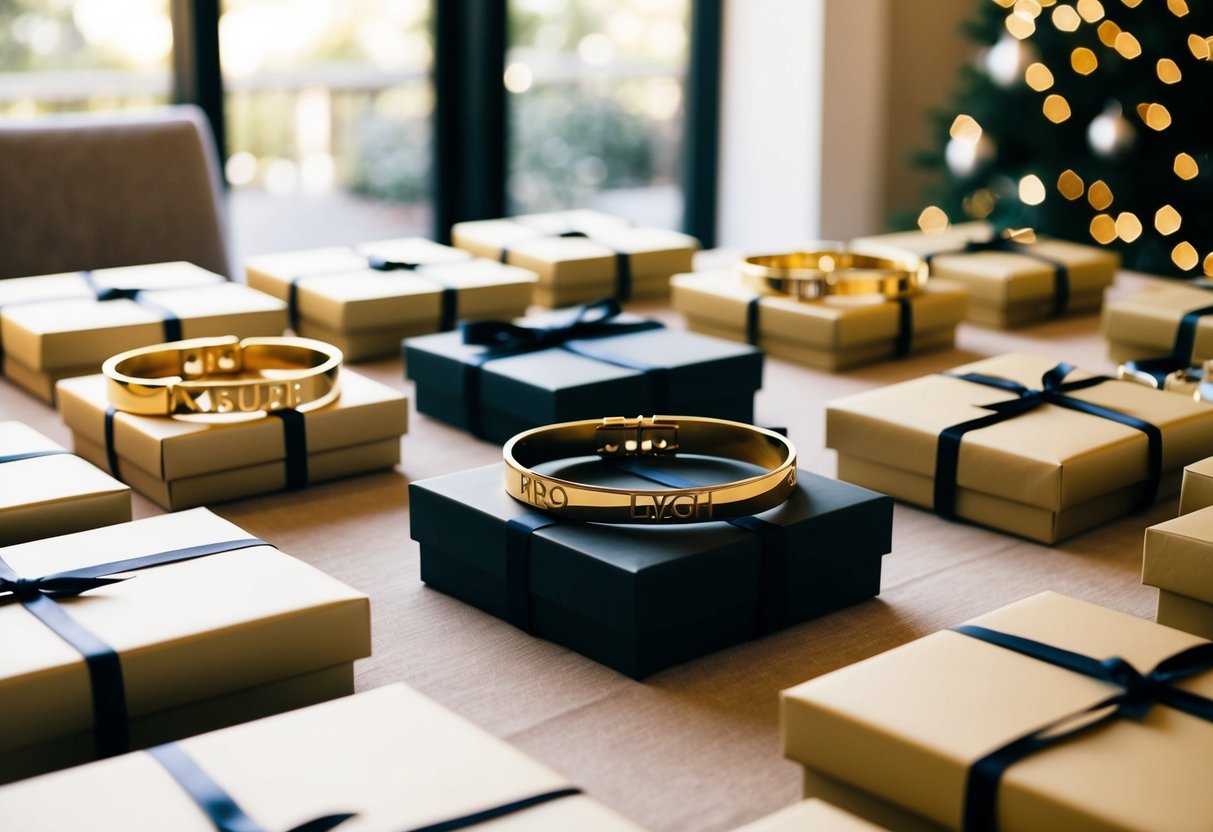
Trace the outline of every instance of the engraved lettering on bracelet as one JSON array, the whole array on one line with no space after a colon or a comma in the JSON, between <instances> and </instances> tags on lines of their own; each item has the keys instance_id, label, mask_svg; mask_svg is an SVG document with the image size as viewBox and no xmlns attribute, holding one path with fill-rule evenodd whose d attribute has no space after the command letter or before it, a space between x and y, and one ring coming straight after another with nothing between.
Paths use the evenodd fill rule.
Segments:
<instances>
[{"instance_id":1,"label":"engraved lettering on bracelet","mask_svg":"<svg viewBox=\"0 0 1213 832\"><path fill-rule=\"evenodd\" d=\"M663 495L631 495L630 506L630 517L635 520L658 522L667 520L712 519L713 513L712 491L703 492L675 493Z\"/></svg>"},{"instance_id":2,"label":"engraved lettering on bracelet","mask_svg":"<svg viewBox=\"0 0 1213 832\"><path fill-rule=\"evenodd\" d=\"M172 389L172 400L169 407L170 412L179 412L184 409L193 412L205 412L205 407L186 389L175 385Z\"/></svg>"},{"instance_id":3,"label":"engraved lettering on bracelet","mask_svg":"<svg viewBox=\"0 0 1213 832\"><path fill-rule=\"evenodd\" d=\"M544 509L558 509L567 506L568 498L566 490L562 487L522 473L520 492L525 500L535 506Z\"/></svg>"}]
</instances>

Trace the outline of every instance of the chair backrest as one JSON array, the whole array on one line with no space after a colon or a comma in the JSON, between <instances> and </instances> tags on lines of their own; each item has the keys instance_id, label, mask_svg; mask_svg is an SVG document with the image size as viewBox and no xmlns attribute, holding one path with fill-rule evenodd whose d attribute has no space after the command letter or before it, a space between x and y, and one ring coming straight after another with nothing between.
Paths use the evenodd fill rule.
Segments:
<instances>
[{"instance_id":1,"label":"chair backrest","mask_svg":"<svg viewBox=\"0 0 1213 832\"><path fill-rule=\"evenodd\" d=\"M0 278L6 278L159 262L185 260L230 278L232 273L225 235L224 207L217 158L210 129L201 111L189 105L146 111L45 116L34 119L0 119Z\"/></svg>"}]
</instances>

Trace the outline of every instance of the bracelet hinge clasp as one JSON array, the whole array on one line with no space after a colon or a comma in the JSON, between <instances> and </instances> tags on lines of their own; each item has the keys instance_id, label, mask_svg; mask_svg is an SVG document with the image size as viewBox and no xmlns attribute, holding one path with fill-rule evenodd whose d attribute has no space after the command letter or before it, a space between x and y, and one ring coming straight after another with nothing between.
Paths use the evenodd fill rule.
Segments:
<instances>
[{"instance_id":1,"label":"bracelet hinge clasp","mask_svg":"<svg viewBox=\"0 0 1213 832\"><path fill-rule=\"evenodd\" d=\"M678 424L671 422L660 422L654 417L639 416L633 419L624 417L606 417L596 431L597 455L604 457L674 456L678 449Z\"/></svg>"},{"instance_id":2,"label":"bracelet hinge clasp","mask_svg":"<svg viewBox=\"0 0 1213 832\"><path fill-rule=\"evenodd\" d=\"M243 368L243 353L238 339L233 338L224 342L190 348L181 352L181 375L183 379L194 380L206 378L210 376L232 374L241 372Z\"/></svg>"}]
</instances>

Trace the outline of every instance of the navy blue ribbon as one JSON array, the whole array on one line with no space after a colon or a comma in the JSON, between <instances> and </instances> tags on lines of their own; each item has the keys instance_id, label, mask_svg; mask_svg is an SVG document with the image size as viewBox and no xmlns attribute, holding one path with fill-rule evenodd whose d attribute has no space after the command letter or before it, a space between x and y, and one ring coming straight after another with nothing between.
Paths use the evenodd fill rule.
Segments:
<instances>
[{"instance_id":1,"label":"navy blue ribbon","mask_svg":"<svg viewBox=\"0 0 1213 832\"><path fill-rule=\"evenodd\" d=\"M1140 431L1147 436L1147 478L1141 506L1149 506L1156 498L1162 475L1162 434L1159 428L1141 419L1067 395L1112 380L1104 375L1068 382L1063 379L1074 370L1073 366L1061 363L1042 376L1042 389L1034 390L1011 380L974 373L948 376L965 381L992 387L1016 394L1016 398L979 407L992 413L944 429L939 436L936 454L934 488L934 510L943 517L954 518L957 489L957 472L961 442L965 433L1010 420L1045 404L1050 404L1113 421Z\"/></svg>"},{"instance_id":2,"label":"navy blue ribbon","mask_svg":"<svg viewBox=\"0 0 1213 832\"><path fill-rule=\"evenodd\" d=\"M623 322L614 319L623 311L617 300L601 299L580 307L569 321L551 326L527 326L504 321L464 322L461 327L464 344L484 346L483 352L463 359L461 384L467 430L476 436L482 436L481 371L483 365L493 360L557 347L610 364L640 370L649 374L652 394L659 398L666 393L665 368L644 364L575 342L631 334L664 328L660 322L650 320Z\"/></svg>"},{"instance_id":3,"label":"navy blue ribbon","mask_svg":"<svg viewBox=\"0 0 1213 832\"><path fill-rule=\"evenodd\" d=\"M50 450L32 451L4 455L0 455L0 464L19 461L47 456L68 454L68 451L61 449Z\"/></svg>"},{"instance_id":4,"label":"navy blue ribbon","mask_svg":"<svg viewBox=\"0 0 1213 832\"><path fill-rule=\"evenodd\" d=\"M206 815L218 832L266 832L265 827L255 822L223 788L177 743L169 743L147 749L147 753L160 763ZM355 813L340 813L317 818L292 828L289 832L326 832L355 817Z\"/></svg>"},{"instance_id":5,"label":"navy blue ribbon","mask_svg":"<svg viewBox=\"0 0 1213 832\"><path fill-rule=\"evenodd\" d=\"M1065 263L1041 254L1028 245L1021 244L1007 238L997 235L991 239L983 241L967 241L963 248L951 251L935 252L927 255L923 258L929 266L935 257L957 254L974 253L989 251L1014 253L1033 258L1050 266L1053 270L1053 303L1051 316L1059 316L1067 312L1071 291L1068 267Z\"/></svg>"},{"instance_id":6,"label":"navy blue ribbon","mask_svg":"<svg viewBox=\"0 0 1213 832\"><path fill-rule=\"evenodd\" d=\"M259 539L248 538L173 550L70 570L34 578L23 578L0 556L0 602L16 601L83 656L90 679L96 755L103 758L130 751L128 712L121 664L117 651L74 619L58 604L58 600L77 596L87 591L123 581L129 577L110 577L119 574L267 544Z\"/></svg>"},{"instance_id":7,"label":"navy blue ribbon","mask_svg":"<svg viewBox=\"0 0 1213 832\"><path fill-rule=\"evenodd\" d=\"M104 435L106 458L109 475L122 482L119 472L119 459L115 445L115 421L118 410L112 405L107 405L104 415Z\"/></svg>"},{"instance_id":8,"label":"navy blue ribbon","mask_svg":"<svg viewBox=\"0 0 1213 832\"><path fill-rule=\"evenodd\" d=\"M616 249L615 280L614 300L625 302L631 299L633 284L631 257L629 253ZM576 230L569 230L553 235L560 238L590 238L587 233ZM499 255L499 261L503 264L508 264L510 252L507 246L502 246Z\"/></svg>"},{"instance_id":9,"label":"navy blue ribbon","mask_svg":"<svg viewBox=\"0 0 1213 832\"><path fill-rule=\"evenodd\" d=\"M499 806L465 815L460 817L407 830L407 832L453 832L486 822L555 800L578 795L582 793L581 789L574 787L566 787L503 804Z\"/></svg>"},{"instance_id":10,"label":"navy blue ribbon","mask_svg":"<svg viewBox=\"0 0 1213 832\"><path fill-rule=\"evenodd\" d=\"M1213 305L1192 310L1184 314L1180 321L1170 355L1162 358L1135 360L1125 362L1125 366L1131 370L1148 374L1155 379L1157 386L1162 390L1166 378L1170 373L1191 368L1193 364L1193 354L1198 325L1202 318L1213 314Z\"/></svg>"},{"instance_id":11,"label":"navy blue ribbon","mask_svg":"<svg viewBox=\"0 0 1213 832\"><path fill-rule=\"evenodd\" d=\"M1202 643L1169 657L1143 675L1120 656L1099 660L1028 639L973 625L963 625L952 629L956 632L1115 686L1120 689L1117 693L1075 714L1068 715L1025 734L982 757L969 768L965 790L962 827L967 832L994 832L998 825L997 797L1002 777L1008 768L1016 762L1056 744L1082 735L1122 718L1142 720L1154 705L1164 705L1213 723L1213 700L1175 686L1176 682L1213 669L1213 643Z\"/></svg>"},{"instance_id":12,"label":"navy blue ribbon","mask_svg":"<svg viewBox=\"0 0 1213 832\"><path fill-rule=\"evenodd\" d=\"M92 271L86 270L79 274L99 302L118 300L130 300L135 302L160 316L162 320L163 341L169 342L182 340L182 327L181 320L173 311L150 299L144 294L145 290L125 287L103 287L97 283Z\"/></svg>"},{"instance_id":13,"label":"navy blue ribbon","mask_svg":"<svg viewBox=\"0 0 1213 832\"><path fill-rule=\"evenodd\" d=\"M561 524L558 520L542 514L529 512L506 522L506 621L527 633L533 632L531 612L531 535L538 530Z\"/></svg>"},{"instance_id":14,"label":"navy blue ribbon","mask_svg":"<svg viewBox=\"0 0 1213 832\"><path fill-rule=\"evenodd\" d=\"M294 409L282 409L270 412L270 416L279 418L283 423L286 474L286 490L295 490L305 487L309 481L309 466L305 415Z\"/></svg>"},{"instance_id":15,"label":"navy blue ribbon","mask_svg":"<svg viewBox=\"0 0 1213 832\"><path fill-rule=\"evenodd\" d=\"M892 298L898 305L898 327L894 343L894 356L898 358L911 354L913 342L913 310L911 298L905 297ZM745 333L746 341L750 346L758 346L761 334L760 323L761 308L760 303L762 296L756 295L747 302L746 311Z\"/></svg>"}]
</instances>

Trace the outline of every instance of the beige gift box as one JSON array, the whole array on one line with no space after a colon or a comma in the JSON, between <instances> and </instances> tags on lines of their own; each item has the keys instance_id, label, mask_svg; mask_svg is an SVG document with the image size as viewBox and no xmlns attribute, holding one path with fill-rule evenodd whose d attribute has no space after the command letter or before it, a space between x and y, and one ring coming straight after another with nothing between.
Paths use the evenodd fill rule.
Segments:
<instances>
[{"instance_id":1,"label":"beige gift box","mask_svg":"<svg viewBox=\"0 0 1213 832\"><path fill-rule=\"evenodd\" d=\"M1200 509L1146 529L1143 556L1142 583L1159 588L1157 619L1159 623L1207 638L1213 638L1213 507Z\"/></svg>"},{"instance_id":2,"label":"beige gift box","mask_svg":"<svg viewBox=\"0 0 1213 832\"><path fill-rule=\"evenodd\" d=\"M132 288L148 287L144 296L150 305L126 299L98 301L80 275L59 275L3 281L26 284L15 292L0 284L0 333L5 359L5 374L10 380L47 402L53 401L54 384L58 379L98 372L103 361L116 353L165 341L163 318L150 304L166 309L180 319L182 338L234 335L241 337L282 334L287 324L285 303L242 285L231 283L187 263L168 263L93 272L98 285ZM21 299L37 292L41 280L61 294L44 302L25 302Z\"/></svg>"},{"instance_id":3,"label":"beige gift box","mask_svg":"<svg viewBox=\"0 0 1213 832\"><path fill-rule=\"evenodd\" d=\"M261 829L284 830L315 818L352 812L357 815L337 828L351 832L398 832L438 823L569 787L565 778L404 685L393 684L353 696L185 740L179 745ZM149 754L133 753L0 788L0 816L20 829L103 832L213 832L214 827L189 796ZM495 831L535 830L539 832L640 832L640 828L588 797L577 794L543 803L482 824Z\"/></svg>"},{"instance_id":4,"label":"beige gift box","mask_svg":"<svg viewBox=\"0 0 1213 832\"><path fill-rule=\"evenodd\" d=\"M1014 739L1107 699L1121 688L952 631L943 630L783 692L784 754L805 766L805 791L894 830L959 829L967 770L974 762ZM1121 719L1018 761L1005 771L997 796L1001 832L1084 829L1099 832L1138 830L1207 830L1213 814L1213 790L1208 789L1208 774L1213 768L1213 724L1157 704L1140 721ZM968 622L1095 658L1122 657L1144 674L1163 659L1204 641L1192 635L1053 593L1039 594ZM1205 697L1213 697L1213 673L1205 672L1178 685Z\"/></svg>"},{"instance_id":5,"label":"beige gift box","mask_svg":"<svg viewBox=\"0 0 1213 832\"><path fill-rule=\"evenodd\" d=\"M452 226L453 245L477 256L506 262L529 270L539 275L533 299L536 304L548 307L568 306L618 294L618 258L626 254L630 265L630 297L665 296L669 291L669 277L690 270L693 254L700 248L697 240L689 235L658 228L631 226L626 220L586 210L523 215L507 219L462 222ZM585 237L561 237L567 232L582 232Z\"/></svg>"},{"instance_id":6,"label":"beige gift box","mask_svg":"<svg viewBox=\"0 0 1213 832\"><path fill-rule=\"evenodd\" d=\"M817 798L810 798L739 828L734 832L879 832L882 828L857 817Z\"/></svg>"},{"instance_id":7,"label":"beige gift box","mask_svg":"<svg viewBox=\"0 0 1213 832\"><path fill-rule=\"evenodd\" d=\"M1213 307L1213 292L1177 282L1169 285L1158 282L1144 286L1129 294L1108 298L1102 318L1102 330L1109 343L1109 357L1118 362L1169 356L1172 352L1182 318L1188 313L1206 307ZM1190 363L1196 366L1205 360L1213 358L1213 316L1204 316L1197 322Z\"/></svg>"},{"instance_id":8,"label":"beige gift box","mask_svg":"<svg viewBox=\"0 0 1213 832\"><path fill-rule=\"evenodd\" d=\"M957 517L1050 544L1125 514L1139 503L1149 471L1146 434L1114 421L1048 404L1013 419L964 434L960 448L955 509ZM942 430L991 413L982 406L1015 398L1016 394L939 373L838 399L826 407L826 445L838 452L838 478L874 489L919 506L932 509L936 453ZM1178 491L1182 466L1213 454L1213 409L1206 404L1130 382L1111 380L1069 395L1150 422L1163 432L1161 497ZM977 373L1009 379L1036 390L1056 361L1042 356L1013 353L953 368L952 373ZM1086 377L1074 372L1067 380Z\"/></svg>"},{"instance_id":9,"label":"beige gift box","mask_svg":"<svg viewBox=\"0 0 1213 832\"><path fill-rule=\"evenodd\" d=\"M511 319L525 314L537 277L532 271L470 256L466 252L417 237L368 243L353 247L335 247L252 257L246 264L249 286L288 302L291 283L296 280L298 334L329 342L342 349L349 362L399 353L402 338L440 331L444 286L456 292L455 313L456 320ZM419 264L415 270L378 271L368 266L368 256L399 263Z\"/></svg>"},{"instance_id":10,"label":"beige gift box","mask_svg":"<svg viewBox=\"0 0 1213 832\"><path fill-rule=\"evenodd\" d=\"M746 342L750 304L758 297L759 347L769 355L824 370L835 371L895 357L901 310L897 302L865 297L830 297L818 302L800 302L791 297L758 296L731 271L678 274L671 279L671 301L674 308L686 316L689 330ZM912 312L911 353L950 347L954 343L955 327L964 317L968 293L959 282L933 279L910 300Z\"/></svg>"},{"instance_id":11,"label":"beige gift box","mask_svg":"<svg viewBox=\"0 0 1213 832\"><path fill-rule=\"evenodd\" d=\"M1207 458L1191 464L1185 467L1182 480L1179 510L1180 515L1186 514L1208 506L1213 506L1213 458Z\"/></svg>"},{"instance_id":12,"label":"beige gift box","mask_svg":"<svg viewBox=\"0 0 1213 832\"><path fill-rule=\"evenodd\" d=\"M66 452L60 445L22 422L0 422L0 547L131 520L130 488L79 457ZM50 455L3 462L5 456L48 451Z\"/></svg>"},{"instance_id":13,"label":"beige gift box","mask_svg":"<svg viewBox=\"0 0 1213 832\"><path fill-rule=\"evenodd\" d=\"M287 447L283 420L262 414L249 414L221 420L202 417L175 418L118 413L113 416L113 449L118 459L118 477L168 511L277 491L287 487ZM308 482L315 483L394 466L400 462L400 436L407 431L408 403L404 394L344 367L341 374L341 395L333 404L303 414L307 449ZM97 375L61 380L58 395L62 417L72 431L76 452L107 470L106 423L107 394L105 376Z\"/></svg>"},{"instance_id":14,"label":"beige gift box","mask_svg":"<svg viewBox=\"0 0 1213 832\"><path fill-rule=\"evenodd\" d=\"M940 235L915 231L868 237L853 241L852 246L877 246L901 250L922 257L932 255L931 275L958 280L972 292L966 320L979 325L1000 328L1018 327L1052 317L1054 302L1055 269L1049 264L1026 253L991 251L965 253L961 251L968 243L988 240L996 232L988 223L976 222L952 225ZM1099 311L1105 288L1111 285L1120 264L1119 257L1113 252L1095 247L1041 237L1036 243L1025 245L1022 249L1064 264L1067 268L1069 287L1068 313L1085 313Z\"/></svg>"},{"instance_id":15,"label":"beige gift box","mask_svg":"<svg viewBox=\"0 0 1213 832\"><path fill-rule=\"evenodd\" d=\"M368 597L267 544L136 571L132 578L56 602L72 618L120 654L134 747L144 747L352 692L352 662L371 653ZM83 656L19 603L0 606L0 694L5 710L4 731L0 733L0 781L8 781L93 759L92 710L89 677ZM0 549L0 555L20 576L33 577L181 548L244 539L253 535L202 508L192 511L149 518Z\"/></svg>"}]
</instances>

